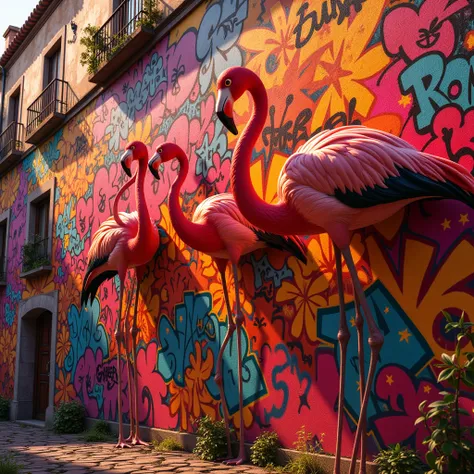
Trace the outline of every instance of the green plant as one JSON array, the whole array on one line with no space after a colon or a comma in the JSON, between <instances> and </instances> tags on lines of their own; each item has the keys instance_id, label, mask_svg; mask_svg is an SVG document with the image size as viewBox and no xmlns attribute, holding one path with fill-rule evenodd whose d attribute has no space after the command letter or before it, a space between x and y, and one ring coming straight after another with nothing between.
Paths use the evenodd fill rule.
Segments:
<instances>
[{"instance_id":1,"label":"green plant","mask_svg":"<svg viewBox=\"0 0 474 474\"><path fill-rule=\"evenodd\" d=\"M314 454L323 452L322 444L324 440L324 433L321 437L321 440L313 439L315 438L311 432L306 432L304 424L297 433L297 440L293 443L294 447L297 451Z\"/></svg>"},{"instance_id":2,"label":"green plant","mask_svg":"<svg viewBox=\"0 0 474 474\"><path fill-rule=\"evenodd\" d=\"M143 9L143 17L137 21L137 26L141 26L149 28L153 28L162 20L163 16L163 12L159 9L155 0L144 0Z\"/></svg>"},{"instance_id":3,"label":"green plant","mask_svg":"<svg viewBox=\"0 0 474 474\"><path fill-rule=\"evenodd\" d=\"M55 432L60 433L79 433L84 430L85 414L85 410L83 406L75 401L70 402L62 402L57 410L55 414L53 427Z\"/></svg>"},{"instance_id":4,"label":"green plant","mask_svg":"<svg viewBox=\"0 0 474 474\"><path fill-rule=\"evenodd\" d=\"M284 472L292 474L321 474L324 472L319 465L317 460L313 454L309 453L304 453L299 456L291 460L284 466L283 471Z\"/></svg>"},{"instance_id":5,"label":"green plant","mask_svg":"<svg viewBox=\"0 0 474 474\"><path fill-rule=\"evenodd\" d=\"M417 455L415 451L402 446L398 443L395 445L390 446L385 450L381 450L374 460L378 467L378 474L422 474L426 471L423 463Z\"/></svg>"},{"instance_id":6,"label":"green plant","mask_svg":"<svg viewBox=\"0 0 474 474\"><path fill-rule=\"evenodd\" d=\"M110 428L107 422L103 420L98 420L95 424L92 429L86 432L83 439L87 442L99 442L108 441L111 437L111 433Z\"/></svg>"},{"instance_id":7,"label":"green plant","mask_svg":"<svg viewBox=\"0 0 474 474\"><path fill-rule=\"evenodd\" d=\"M4 455L0 456L0 474L18 474L23 467L22 465L16 462L11 454L5 456Z\"/></svg>"},{"instance_id":8,"label":"green plant","mask_svg":"<svg viewBox=\"0 0 474 474\"><path fill-rule=\"evenodd\" d=\"M0 421L3 420L8 420L9 418L9 409L10 403L9 399L6 398L0 395Z\"/></svg>"},{"instance_id":9,"label":"green plant","mask_svg":"<svg viewBox=\"0 0 474 474\"><path fill-rule=\"evenodd\" d=\"M438 474L447 472L451 474L474 472L474 445L471 440L474 435L474 426L466 426L461 423L461 417L469 417L469 413L459 406L461 383L469 387L474 387L474 352L465 352L461 354L462 345L466 342L470 343L470 348L474 343L474 333L472 329L474 323L464 322L464 312L458 322L454 321L449 313L443 312L448 322L445 327L446 332L457 330L455 350L453 356L443 353L441 357L442 363L437 366L442 369L438 376L438 383L445 382L451 387L451 392L443 391L439 393L443 398L430 404L426 409L426 400L418 406L422 415L416 420L415 424L423 423L429 432L423 443L428 446L426 460L430 468L427 474Z\"/></svg>"},{"instance_id":10,"label":"green plant","mask_svg":"<svg viewBox=\"0 0 474 474\"><path fill-rule=\"evenodd\" d=\"M94 425L93 430L94 430L99 433L106 434L111 434L110 426L109 425L107 421L103 420L98 420Z\"/></svg>"},{"instance_id":11,"label":"green plant","mask_svg":"<svg viewBox=\"0 0 474 474\"><path fill-rule=\"evenodd\" d=\"M84 34L79 41L81 45L85 46L85 51L81 52L80 59L80 64L84 66L87 65L87 70L89 74L95 73L100 65L99 53L105 50L106 44L104 34L100 33L96 36L99 31L98 27L88 24L84 29Z\"/></svg>"},{"instance_id":12,"label":"green plant","mask_svg":"<svg viewBox=\"0 0 474 474\"><path fill-rule=\"evenodd\" d=\"M118 51L122 49L124 45L128 40L130 36L126 34L118 34L114 36L113 36L108 46L107 47L107 52L106 54L107 60L110 60Z\"/></svg>"},{"instance_id":13,"label":"green plant","mask_svg":"<svg viewBox=\"0 0 474 474\"><path fill-rule=\"evenodd\" d=\"M269 431L270 432L265 432L258 436L250 449L251 453L250 459L252 463L260 467L264 467L275 464L278 451L279 442L277 433Z\"/></svg>"},{"instance_id":14,"label":"green plant","mask_svg":"<svg viewBox=\"0 0 474 474\"><path fill-rule=\"evenodd\" d=\"M50 259L45 255L46 245L46 241L44 237L40 235L34 235L29 242L25 243L22 250L23 254L23 271L29 271L38 268L42 266L50 265Z\"/></svg>"},{"instance_id":15,"label":"green plant","mask_svg":"<svg viewBox=\"0 0 474 474\"><path fill-rule=\"evenodd\" d=\"M154 440L152 442L154 449L161 452L164 451L180 451L184 450L183 446L173 438L166 438L161 441L162 442L156 442L158 441Z\"/></svg>"},{"instance_id":16,"label":"green plant","mask_svg":"<svg viewBox=\"0 0 474 474\"><path fill-rule=\"evenodd\" d=\"M316 457L315 454L322 452L322 443L324 438L324 434L321 440L314 440L314 437L311 432L306 432L304 424L297 433L297 439L293 444L296 450L301 453L299 456L292 459L284 466L280 467L274 466L266 466L274 472L293 474L322 474L324 471L320 466Z\"/></svg>"},{"instance_id":17,"label":"green plant","mask_svg":"<svg viewBox=\"0 0 474 474\"><path fill-rule=\"evenodd\" d=\"M203 460L213 461L226 456L227 454L227 446L225 426L224 421L214 421L209 416L205 416L197 421L197 439L196 446L193 451L196 454Z\"/></svg>"}]
</instances>

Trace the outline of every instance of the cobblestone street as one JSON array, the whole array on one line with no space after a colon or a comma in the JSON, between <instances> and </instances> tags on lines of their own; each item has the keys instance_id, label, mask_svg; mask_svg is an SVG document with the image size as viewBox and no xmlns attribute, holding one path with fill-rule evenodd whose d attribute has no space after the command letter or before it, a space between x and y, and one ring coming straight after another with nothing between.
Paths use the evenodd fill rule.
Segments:
<instances>
[{"instance_id":1,"label":"cobblestone street","mask_svg":"<svg viewBox=\"0 0 474 474\"><path fill-rule=\"evenodd\" d=\"M184 474L201 473L234 473L265 474L265 470L249 465L232 467L217 463L205 462L188 453L159 453L148 447L137 447L122 450L114 449L114 442L104 443L87 443L83 441L80 435L58 435L44 429L22 425L18 423L2 422L0 426L0 458L11 452L17 462L23 466L22 473L42 474L51 473L84 474L99 473L158 473L163 474L180 473Z\"/></svg>"}]
</instances>

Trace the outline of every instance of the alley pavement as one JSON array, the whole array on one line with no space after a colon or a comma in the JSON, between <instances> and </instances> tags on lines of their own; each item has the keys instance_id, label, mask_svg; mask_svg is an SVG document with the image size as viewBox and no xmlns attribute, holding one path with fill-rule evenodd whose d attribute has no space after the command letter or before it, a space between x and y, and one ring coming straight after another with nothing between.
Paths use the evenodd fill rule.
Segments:
<instances>
[{"instance_id":1,"label":"alley pavement","mask_svg":"<svg viewBox=\"0 0 474 474\"><path fill-rule=\"evenodd\" d=\"M41 428L27 426L19 423L0 422L0 459L11 453L16 462L22 465L21 473L42 474L57 474L61 473L74 474L111 473L117 474L152 473L168 474L179 473L183 474L206 473L226 474L228 473L265 474L266 471L251 465L229 466L219 463L206 462L189 453L179 452L159 453L150 447L137 447L121 450L115 449L113 441L106 443L89 443L84 441L80 435L59 435Z\"/></svg>"}]
</instances>

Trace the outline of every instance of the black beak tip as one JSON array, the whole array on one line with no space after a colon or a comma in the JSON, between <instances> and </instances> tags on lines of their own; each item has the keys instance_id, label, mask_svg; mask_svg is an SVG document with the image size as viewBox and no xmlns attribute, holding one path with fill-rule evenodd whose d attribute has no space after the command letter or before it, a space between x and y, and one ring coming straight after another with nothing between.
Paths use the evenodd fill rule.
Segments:
<instances>
[{"instance_id":1,"label":"black beak tip","mask_svg":"<svg viewBox=\"0 0 474 474\"><path fill-rule=\"evenodd\" d=\"M152 164L149 164L149 169L152 175L155 179L160 180L160 176L158 170L153 167Z\"/></svg>"},{"instance_id":2,"label":"black beak tip","mask_svg":"<svg viewBox=\"0 0 474 474\"><path fill-rule=\"evenodd\" d=\"M128 176L131 178L132 176L130 169L125 163L126 162L122 162L122 167L124 171L127 175Z\"/></svg>"},{"instance_id":3,"label":"black beak tip","mask_svg":"<svg viewBox=\"0 0 474 474\"><path fill-rule=\"evenodd\" d=\"M232 134L237 135L238 131L235 125L233 118L228 116L222 111L217 111L217 115L219 119L222 123Z\"/></svg>"}]
</instances>

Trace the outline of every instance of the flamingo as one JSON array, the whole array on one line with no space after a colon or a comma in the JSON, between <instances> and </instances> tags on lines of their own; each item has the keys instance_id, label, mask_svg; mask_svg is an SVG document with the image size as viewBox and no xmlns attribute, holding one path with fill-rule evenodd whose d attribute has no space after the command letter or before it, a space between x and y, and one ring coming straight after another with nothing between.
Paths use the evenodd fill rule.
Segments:
<instances>
[{"instance_id":1,"label":"flamingo","mask_svg":"<svg viewBox=\"0 0 474 474\"><path fill-rule=\"evenodd\" d=\"M179 201L180 189L187 176L189 168L188 158L185 153L177 144L167 142L157 146L156 152L149 162L149 168L155 178L159 179L159 169L160 163L168 162L175 158L179 161L179 172L170 189L169 200L170 218L179 237L189 246L212 257L220 273L228 315L228 329L218 354L215 380L219 388L226 430L228 449L228 458L231 458L231 450L228 411L225 400L222 377L222 362L224 350L233 334L237 329L239 397L239 411L243 411L241 329L244 319L240 310L240 306L237 265L241 256L266 246L288 251L306 264L304 244L296 237L287 238L277 235L263 232L255 228L243 217L231 193L223 193L206 198L196 209L191 222L184 216ZM231 261L235 286L235 295L237 314L234 322L230 305L225 275L226 265ZM243 460L245 456L243 415L241 416L240 429L240 448ZM231 464L237 462L237 460L226 460Z\"/></svg>"},{"instance_id":2,"label":"flamingo","mask_svg":"<svg viewBox=\"0 0 474 474\"><path fill-rule=\"evenodd\" d=\"M446 159L421 152L403 140L388 133L360 126L348 126L322 132L310 139L288 158L279 176L278 185L279 202L275 204L266 203L255 193L250 176L250 163L253 149L264 126L268 110L267 94L263 83L255 73L244 67L233 67L224 71L217 80L218 99L216 105L217 116L231 133L238 134L233 118L233 103L249 90L254 103L253 112L235 147L231 167L231 182L235 201L242 215L251 223L266 231L281 234L290 228L295 235L312 235L326 232L332 240L335 249L337 277L341 310L338 337L341 353L337 440L334 473L339 474L340 466L346 351L349 335L344 309L342 285L341 253L345 260L354 286L356 306L361 305L369 329L370 362L351 459L350 474L354 474L359 443L366 420L366 411L377 362L384 338L374 319L361 286L349 247L352 232L384 220L412 202L427 198L440 198L456 199L474 208L474 179L465 168ZM365 461L366 454L364 449L360 460ZM361 461L360 472L364 472L365 466Z\"/></svg>"},{"instance_id":3,"label":"flamingo","mask_svg":"<svg viewBox=\"0 0 474 474\"><path fill-rule=\"evenodd\" d=\"M144 195L144 182L147 170L148 152L146 145L138 140L128 144L124 153L121 158L121 164L126 174L131 177L130 167L133 161L138 161L138 168L133 178L119 192L114 204L114 215L102 223L94 235L88 256L88 268L85 275L81 297L81 304L94 299L101 284L117 275L120 280L119 303L118 316L115 331L117 346L118 407L119 413L119 438L116 447L121 448L130 447L123 435L121 395L121 376L120 361L121 345L124 337L121 324L122 318L122 308L125 278L128 268L135 268L137 284L135 300L135 310L131 332L132 336L132 349L134 360L134 406L130 408L131 420L135 411L135 433L131 433L132 444L146 444L139 438L138 415L138 383L136 363L137 310L140 284L143 277L144 266L153 258L159 246L159 236L158 229L150 218ZM137 211L130 213L118 212L118 199L121 195L135 181L135 188Z\"/></svg>"}]
</instances>

